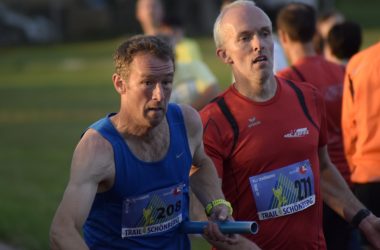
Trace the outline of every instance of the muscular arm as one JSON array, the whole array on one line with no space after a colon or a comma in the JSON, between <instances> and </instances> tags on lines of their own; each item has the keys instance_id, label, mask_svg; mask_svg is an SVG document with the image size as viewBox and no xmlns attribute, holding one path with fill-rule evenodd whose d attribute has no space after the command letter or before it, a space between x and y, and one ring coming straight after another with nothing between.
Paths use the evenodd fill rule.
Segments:
<instances>
[{"instance_id":1,"label":"muscular arm","mask_svg":"<svg viewBox=\"0 0 380 250\"><path fill-rule=\"evenodd\" d=\"M193 154L193 165L191 173L190 182L191 187L194 193L203 205L204 206L210 202L217 199L224 198L224 195L221 188L221 181L218 176L216 169L211 159L207 155L204 150L203 139L203 133L202 124L199 115L196 111L185 106L181 106L184 113L186 125L190 142L190 146ZM219 249L237 250L246 249L259 249L256 244L243 237L236 235L229 237L223 236L219 230L216 224L210 222L207 228L205 237L211 244ZM227 215L226 206L218 206L215 208L224 209L223 214ZM213 218L217 220L221 218Z\"/></svg>"},{"instance_id":2,"label":"muscular arm","mask_svg":"<svg viewBox=\"0 0 380 250\"><path fill-rule=\"evenodd\" d=\"M83 225L88 215L97 191L103 191L103 182L112 175L113 157L111 145L95 131L88 130L75 149L72 161L71 168L70 178L61 202L57 210L51 225L50 234L51 249L88 249L80 233Z\"/></svg>"},{"instance_id":3,"label":"muscular arm","mask_svg":"<svg viewBox=\"0 0 380 250\"><path fill-rule=\"evenodd\" d=\"M183 112L189 140L191 151L193 155L193 165L190 178L190 185L194 193L200 201L204 206L210 202L216 199L224 198L221 188L220 180L219 179L215 168L212 161L206 154L204 150L203 141L202 137L203 133L202 124L198 113L193 109L185 105L181 106Z\"/></svg>"}]
</instances>

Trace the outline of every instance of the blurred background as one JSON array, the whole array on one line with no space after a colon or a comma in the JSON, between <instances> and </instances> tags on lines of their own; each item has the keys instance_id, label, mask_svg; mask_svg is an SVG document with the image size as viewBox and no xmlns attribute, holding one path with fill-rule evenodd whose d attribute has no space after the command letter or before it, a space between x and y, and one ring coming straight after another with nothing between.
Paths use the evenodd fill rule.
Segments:
<instances>
[{"instance_id":1,"label":"blurred background","mask_svg":"<svg viewBox=\"0 0 380 250\"><path fill-rule=\"evenodd\" d=\"M48 249L48 233L51 220L61 198L68 179L72 153L81 134L91 123L110 112L117 111L119 99L112 86L111 77L113 70L112 56L115 49L126 37L143 32L135 17L136 0L0 0L0 250L11 249L20 249L43 250ZM212 27L223 0L163 0L167 15L176 15L182 18L187 36L195 39L199 44L204 61L215 75L223 90L231 83L231 74L228 68L216 59L212 35ZM380 20L379 16L380 0L334 0L304 1L313 5L321 12L333 9L339 10L349 19L357 22L363 27L363 42L362 49L380 40ZM263 0L255 2L272 15L285 0ZM208 245L199 238L193 238L193 249L209 249Z\"/></svg>"}]
</instances>

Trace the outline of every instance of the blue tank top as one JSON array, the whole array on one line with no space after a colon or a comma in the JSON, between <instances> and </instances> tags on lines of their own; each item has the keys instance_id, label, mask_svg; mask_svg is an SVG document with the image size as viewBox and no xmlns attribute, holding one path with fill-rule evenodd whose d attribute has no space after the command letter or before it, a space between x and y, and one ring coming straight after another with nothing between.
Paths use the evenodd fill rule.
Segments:
<instances>
[{"instance_id":1,"label":"blue tank top","mask_svg":"<svg viewBox=\"0 0 380 250\"><path fill-rule=\"evenodd\" d=\"M169 104L166 116L170 132L170 144L166 156L161 160L154 162L145 162L138 159L129 149L124 139L115 128L110 120L111 114L93 124L89 127L96 130L111 143L114 152L115 172L115 179L113 187L105 193L97 193L88 217L83 227L84 238L90 249L166 249L171 250L190 249L190 243L187 235L179 232L179 223L188 219L189 200L188 195L189 175L192 159L183 117L179 105Z\"/></svg>"}]
</instances>

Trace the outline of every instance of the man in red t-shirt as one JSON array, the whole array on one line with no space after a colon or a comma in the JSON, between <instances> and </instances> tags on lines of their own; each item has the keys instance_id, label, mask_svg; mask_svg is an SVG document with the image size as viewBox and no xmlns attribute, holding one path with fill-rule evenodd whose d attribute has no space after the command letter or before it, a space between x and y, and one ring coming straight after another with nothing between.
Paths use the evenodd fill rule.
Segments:
<instances>
[{"instance_id":1,"label":"man in red t-shirt","mask_svg":"<svg viewBox=\"0 0 380 250\"><path fill-rule=\"evenodd\" d=\"M350 171L346 160L344 151L341 124L342 94L344 75L344 67L335 63L327 61L323 56L317 55L313 45L313 38L316 32L316 14L314 9L310 6L298 3L288 5L281 9L277 17L277 27L280 41L283 47L291 66L284 69L276 74L292 81L308 82L312 84L320 90L324 99L326 107L328 138L328 152L331 159L349 185L352 186L350 179ZM350 225L325 204L323 213L323 225L327 248L330 249L345 249L349 248L351 236L356 232Z\"/></svg>"},{"instance_id":2,"label":"man in red t-shirt","mask_svg":"<svg viewBox=\"0 0 380 250\"><path fill-rule=\"evenodd\" d=\"M369 212L353 195L344 180L331 162L327 152L326 120L323 99L318 89L307 83L302 84L275 77L273 73L273 52L272 25L267 15L250 1L236 1L223 8L214 25L214 36L217 54L223 62L231 66L235 82L213 102L206 106L200 113L204 127L204 142L206 152L213 160L222 181L222 188L227 199L232 203L234 210L233 215L236 220L258 220L259 232L255 235L245 235L249 239L264 249L325 249L322 225L322 193L326 202L343 217L363 230L375 246L380 247L380 219ZM210 241L219 249L226 249L223 243Z\"/></svg>"}]
</instances>

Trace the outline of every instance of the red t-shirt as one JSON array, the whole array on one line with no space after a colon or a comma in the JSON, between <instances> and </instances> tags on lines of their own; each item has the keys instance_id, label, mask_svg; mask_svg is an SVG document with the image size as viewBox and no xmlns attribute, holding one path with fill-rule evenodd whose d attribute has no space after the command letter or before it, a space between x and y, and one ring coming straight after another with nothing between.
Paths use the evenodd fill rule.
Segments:
<instances>
[{"instance_id":1,"label":"red t-shirt","mask_svg":"<svg viewBox=\"0 0 380 250\"><path fill-rule=\"evenodd\" d=\"M348 184L351 185L350 174L349 167L344 153L343 140L341 125L342 103L343 88L344 76L345 70L343 66L327 61L321 56L309 56L298 61L292 66L295 68L289 67L277 73L278 76L295 81L299 81L311 83L320 90L324 99L326 108L328 137L328 152L331 159L338 169Z\"/></svg>"},{"instance_id":2,"label":"red t-shirt","mask_svg":"<svg viewBox=\"0 0 380 250\"><path fill-rule=\"evenodd\" d=\"M316 88L308 84L295 84L302 90L309 113L319 128L314 127L305 115L295 92L282 78L276 78L278 85L275 95L271 100L264 102L255 102L243 96L232 86L221 94L239 126L239 135L237 144L231 156L228 158L233 142L233 130L218 106L215 102L209 104L201 112L201 116L204 127L204 141L206 153L212 158L222 182L222 188L227 200L231 202L234 209L233 215L236 221L257 221L259 225L259 232L255 235L244 235L264 249L325 249L325 243L322 228L322 201L320 193L320 178L318 152L319 148L326 145L326 125L323 100ZM309 159L314 180L311 184L313 185L315 197L315 204L301 211L289 215L259 220L256 200L250 178L257 175L284 168L283 167ZM292 194L284 191L283 195L290 204ZM272 197L276 191L268 189L264 197Z\"/></svg>"}]
</instances>

